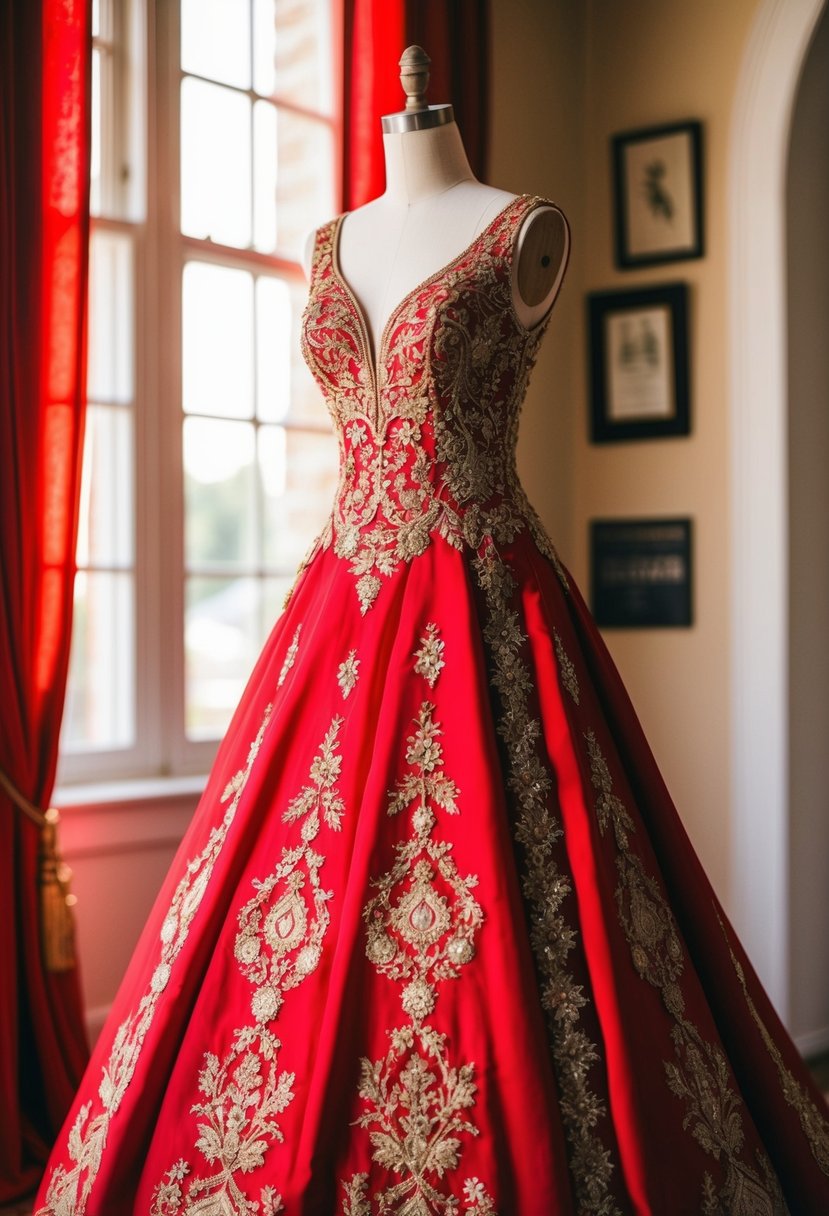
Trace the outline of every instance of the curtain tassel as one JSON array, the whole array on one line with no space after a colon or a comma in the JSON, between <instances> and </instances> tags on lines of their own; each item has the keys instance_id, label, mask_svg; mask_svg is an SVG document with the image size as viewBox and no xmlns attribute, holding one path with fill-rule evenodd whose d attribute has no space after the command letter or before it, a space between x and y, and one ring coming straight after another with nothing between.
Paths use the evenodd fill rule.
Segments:
<instances>
[{"instance_id":1,"label":"curtain tassel","mask_svg":"<svg viewBox=\"0 0 829 1216\"><path fill-rule=\"evenodd\" d=\"M20 792L4 771L0 767L0 787L23 814L41 830L38 857L38 883L40 902L41 941L44 966L49 972L58 972L74 969L76 965L74 909L77 899L70 891L71 870L62 860L58 847L57 828L60 817L57 809L51 806L45 814Z\"/></svg>"},{"instance_id":2,"label":"curtain tassel","mask_svg":"<svg viewBox=\"0 0 829 1216\"><path fill-rule=\"evenodd\" d=\"M57 838L57 827L60 817L56 808L48 808L41 831L39 858L39 880L42 948L45 968L53 973L76 968L74 910L77 897L70 892L71 869L61 860Z\"/></svg>"}]
</instances>

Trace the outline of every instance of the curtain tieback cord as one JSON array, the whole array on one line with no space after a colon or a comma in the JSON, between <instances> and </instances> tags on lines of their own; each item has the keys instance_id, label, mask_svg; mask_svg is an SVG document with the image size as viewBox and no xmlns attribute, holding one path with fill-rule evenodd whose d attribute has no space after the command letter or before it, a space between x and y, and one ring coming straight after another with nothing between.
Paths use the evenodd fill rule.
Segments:
<instances>
[{"instance_id":1,"label":"curtain tieback cord","mask_svg":"<svg viewBox=\"0 0 829 1216\"><path fill-rule=\"evenodd\" d=\"M63 861L60 855L57 838L57 828L60 816L56 807L50 807L44 813L22 794L4 771L0 767L0 787L20 811L40 829L40 842L38 858L38 879L41 937L44 965L49 972L61 972L74 969L76 965L74 910L76 898L70 891L71 870Z\"/></svg>"}]
</instances>

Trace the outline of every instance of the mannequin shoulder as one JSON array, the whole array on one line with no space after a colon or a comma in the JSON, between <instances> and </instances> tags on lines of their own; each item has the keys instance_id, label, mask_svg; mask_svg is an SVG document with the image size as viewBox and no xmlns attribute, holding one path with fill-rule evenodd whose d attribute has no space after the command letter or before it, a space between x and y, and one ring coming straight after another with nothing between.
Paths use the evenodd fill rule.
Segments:
<instances>
[{"instance_id":1,"label":"mannequin shoulder","mask_svg":"<svg viewBox=\"0 0 829 1216\"><path fill-rule=\"evenodd\" d=\"M526 217L517 235L513 265L513 296L517 313L527 329L538 323L552 306L561 284L569 257L571 240L569 224L562 210L551 203L533 208Z\"/></svg>"}]
</instances>

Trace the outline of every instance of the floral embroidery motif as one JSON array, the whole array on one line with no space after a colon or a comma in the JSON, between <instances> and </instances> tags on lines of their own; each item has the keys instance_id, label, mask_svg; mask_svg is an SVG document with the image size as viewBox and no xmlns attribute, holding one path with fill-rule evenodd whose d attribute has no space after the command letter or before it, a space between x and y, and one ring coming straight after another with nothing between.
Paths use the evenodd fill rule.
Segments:
<instances>
[{"instance_id":1,"label":"floral embroidery motif","mask_svg":"<svg viewBox=\"0 0 829 1216\"><path fill-rule=\"evenodd\" d=\"M493 669L491 679L502 701L497 730L507 749L508 785L519 806L514 835L524 854L522 886L531 908L530 940L542 983L541 1000L547 1016L554 1067L561 1094L561 1107L570 1153L570 1167L583 1216L620 1216L608 1189L615 1163L595 1128L607 1117L606 1105L590 1087L590 1070L599 1057L595 1046L579 1025L580 1011L587 999L567 968L567 958L576 943L576 933L562 913L573 888L571 882L560 870L552 851L563 830L550 808L551 777L538 752L542 724L530 715L527 703L532 687L531 674L520 652L526 637L521 631L518 614L511 602L516 582L491 544L475 562L476 574L485 596L488 614L483 633L491 652Z\"/></svg>"},{"instance_id":2,"label":"floral embroidery motif","mask_svg":"<svg viewBox=\"0 0 829 1216\"><path fill-rule=\"evenodd\" d=\"M804 1088L800 1085L787 1067L775 1042L762 1019L748 990L743 967L734 953L722 920L717 913L733 965L742 989L749 1012L757 1027L763 1042L777 1069L780 1078L782 1093L787 1103L792 1106L798 1115L802 1129L815 1159L823 1172L829 1176L829 1125L826 1118L817 1108Z\"/></svg>"},{"instance_id":3,"label":"floral embroidery motif","mask_svg":"<svg viewBox=\"0 0 829 1216\"><path fill-rule=\"evenodd\" d=\"M222 1061L213 1053L206 1053L198 1087L206 1100L190 1109L200 1120L195 1148L212 1170L197 1175L183 1158L175 1163L155 1191L149 1216L273 1216L282 1210L282 1200L272 1186L263 1187L258 1200L249 1199L237 1178L263 1166L269 1146L284 1139L277 1118L293 1098L294 1073L279 1071L278 1055L281 1044L271 1025L279 1015L287 992L301 984L318 966L330 918L327 905L334 894L321 886L320 873L326 859L316 844L323 824L333 831L340 831L344 805L336 786L342 764L336 750L343 719L335 716L311 764L309 782L289 804L282 817L285 824L301 820L298 843L283 847L278 865L265 880L253 880L254 894L239 911L234 954L242 974L254 987L251 1003L252 1023L236 1029L229 1049Z\"/></svg>"},{"instance_id":4,"label":"floral embroidery motif","mask_svg":"<svg viewBox=\"0 0 829 1216\"><path fill-rule=\"evenodd\" d=\"M458 977L461 967L474 958L474 939L484 917L471 892L479 882L474 874L461 879L448 845L431 837L437 823L435 808L457 815L457 788L439 767L442 762L439 728L432 718L434 706L424 701L417 718L415 733L409 737L406 758L411 770L390 793L388 812L391 816L412 805L413 836L395 846L395 864L372 884L378 891L363 910L367 928L367 956L379 972L394 980L408 980L402 994L402 1008L417 1024L434 1010L436 981Z\"/></svg>"},{"instance_id":5,"label":"floral embroidery motif","mask_svg":"<svg viewBox=\"0 0 829 1216\"><path fill-rule=\"evenodd\" d=\"M580 693L577 675L573 664L566 652L558 632L554 629L553 634L555 651L562 685L570 695L577 706L580 700Z\"/></svg>"},{"instance_id":6,"label":"floral embroidery motif","mask_svg":"<svg viewBox=\"0 0 829 1216\"><path fill-rule=\"evenodd\" d=\"M671 910L658 882L646 872L642 859L634 852L630 842L636 826L621 800L614 792L609 768L593 730L585 733L598 825L603 836L611 827L616 844L619 879L616 895L619 914L636 972L660 993L663 1004L675 1022L671 1033L676 1058L665 1063L667 1085L686 1105L685 1125L703 1149L726 1168L720 1189L707 1171L702 1178L701 1216L784 1216L787 1210L777 1179L765 1154L758 1150L753 1161L743 1151L742 1100L733 1087L727 1059L718 1044L705 1041L696 1026L687 1016L680 982L684 968L684 953Z\"/></svg>"},{"instance_id":7,"label":"floral embroidery motif","mask_svg":"<svg viewBox=\"0 0 829 1216\"><path fill-rule=\"evenodd\" d=\"M298 649L300 632L303 625L299 624L296 629L291 642L286 653L277 683L277 687L281 687L284 682L289 671L294 663Z\"/></svg>"},{"instance_id":8,"label":"floral embroidery motif","mask_svg":"<svg viewBox=\"0 0 829 1216\"><path fill-rule=\"evenodd\" d=\"M344 701L355 687L358 677L358 670L360 661L356 656L356 650L352 649L345 660L339 665L337 679Z\"/></svg>"},{"instance_id":9,"label":"floral embroidery motif","mask_svg":"<svg viewBox=\"0 0 829 1216\"><path fill-rule=\"evenodd\" d=\"M373 605L385 579L425 550L436 535L458 548L479 546L484 535L506 543L527 527L567 584L555 551L518 481L515 465L518 413L547 321L526 331L516 317L511 301L510 258L516 232L530 210L544 201L526 196L512 201L464 252L402 299L386 323L375 364L362 309L338 268L337 254L342 216L317 232L309 297L303 320L302 354L326 396L340 441L340 477L330 525L319 541L349 563L363 614Z\"/></svg>"},{"instance_id":10,"label":"floral embroidery motif","mask_svg":"<svg viewBox=\"0 0 829 1216\"><path fill-rule=\"evenodd\" d=\"M368 1178L360 1173L344 1185L346 1197L342 1216L373 1216L373 1211L379 1214L408 1213L416 1216L458 1212L458 1200L438 1187L445 1174L458 1167L461 1134L476 1136L479 1132L463 1113L474 1106L476 1090L471 1063L452 1069L447 1060L446 1037L427 1025L415 1024L389 1032L392 1045L385 1059L375 1064L362 1059L359 1094L370 1108L356 1120L359 1126L372 1128L371 1137L376 1163L401 1177L401 1181L375 1196L378 1206L372 1210L367 1194ZM495 1213L492 1201L480 1179L474 1178L465 1180L465 1213Z\"/></svg>"},{"instance_id":11,"label":"floral embroidery motif","mask_svg":"<svg viewBox=\"0 0 829 1216\"><path fill-rule=\"evenodd\" d=\"M421 638L421 644L416 653L415 672L423 677L429 685L433 689L440 673L445 664L442 656L446 644L438 636L438 626L434 623L427 623L426 628L426 636Z\"/></svg>"},{"instance_id":12,"label":"floral embroidery motif","mask_svg":"<svg viewBox=\"0 0 829 1216\"><path fill-rule=\"evenodd\" d=\"M373 1197L375 1208L368 1199L368 1176L360 1172L342 1183L345 1194L342 1216L367 1216L405 1212L415 1216L460 1212L458 1198L446 1190L447 1175L460 1164L463 1135L479 1135L467 1114L475 1104L474 1063L451 1064L446 1036L425 1023L436 1007L438 981L456 978L475 955L475 938L483 922L483 913L472 893L478 882L477 875L460 876L453 857L451 843L435 839L439 811L457 816L459 791L444 771L440 731L431 702L422 702L405 753L408 770L389 793L388 814L393 817L410 808L413 834L396 845L394 863L371 886L377 891L362 911L367 926L366 955L380 974L402 984L401 1004L411 1023L389 1031L390 1049L379 1062L362 1058L358 1093L365 1105L355 1124L369 1130L374 1161L399 1179ZM463 1212L471 1216L494 1216L493 1202L480 1178L465 1180ZM420 674L432 689L444 664L436 626L429 626L419 653L429 646Z\"/></svg>"},{"instance_id":13,"label":"floral embroidery motif","mask_svg":"<svg viewBox=\"0 0 829 1216\"><path fill-rule=\"evenodd\" d=\"M270 703L266 708L257 734L250 747L245 766L228 782L220 801L229 804L221 822L213 828L202 851L188 862L161 928L159 958L144 995L135 1010L118 1028L99 1088L101 1110L93 1115L93 1102L88 1102L81 1107L69 1135L68 1156L75 1166L68 1171L61 1165L54 1170L46 1195L46 1206L40 1209L38 1215L83 1216L100 1167L110 1124L118 1110L135 1071L144 1041L173 968L189 935L189 930L208 888L214 867L223 847L260 749L273 707Z\"/></svg>"}]
</instances>

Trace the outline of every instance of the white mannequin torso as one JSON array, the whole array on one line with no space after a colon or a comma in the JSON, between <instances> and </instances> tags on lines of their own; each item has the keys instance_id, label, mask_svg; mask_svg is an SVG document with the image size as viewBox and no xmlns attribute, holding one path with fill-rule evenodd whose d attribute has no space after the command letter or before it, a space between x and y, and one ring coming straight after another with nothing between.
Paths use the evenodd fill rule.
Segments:
<instances>
[{"instance_id":1,"label":"white mannequin torso","mask_svg":"<svg viewBox=\"0 0 829 1216\"><path fill-rule=\"evenodd\" d=\"M383 328L395 306L424 281L455 259L515 196L478 182L472 174L455 122L435 128L383 135L387 186L383 195L345 216L339 236L338 268L362 309L375 354L379 349ZM518 317L528 329L538 323L551 307L561 282L569 253L569 232L563 214L554 207L539 207L530 212L518 233L513 268L513 300ZM314 236L310 234L305 251L306 273L310 273Z\"/></svg>"}]
</instances>

